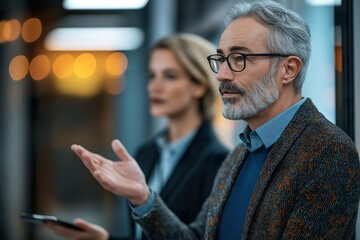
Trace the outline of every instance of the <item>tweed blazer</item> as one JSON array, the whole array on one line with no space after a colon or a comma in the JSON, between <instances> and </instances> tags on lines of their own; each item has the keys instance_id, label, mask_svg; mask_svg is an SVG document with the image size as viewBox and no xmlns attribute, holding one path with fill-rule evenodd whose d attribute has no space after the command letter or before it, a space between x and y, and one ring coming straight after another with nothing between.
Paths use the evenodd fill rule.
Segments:
<instances>
[{"instance_id":1,"label":"tweed blazer","mask_svg":"<svg viewBox=\"0 0 360 240\"><path fill-rule=\"evenodd\" d=\"M267 240L278 239L351 239L354 233L360 194L360 171L359 156L352 140L339 128L327 120L308 98L299 109L280 137L273 145L260 174L252 194L248 208L241 239ZM171 213L159 196L156 196L154 206L148 215L136 219L142 226L147 235L154 239L216 239L217 229L228 194L248 153L242 143L232 151L224 162L218 173L211 193L195 221L189 225L185 225Z\"/></svg>"}]
</instances>

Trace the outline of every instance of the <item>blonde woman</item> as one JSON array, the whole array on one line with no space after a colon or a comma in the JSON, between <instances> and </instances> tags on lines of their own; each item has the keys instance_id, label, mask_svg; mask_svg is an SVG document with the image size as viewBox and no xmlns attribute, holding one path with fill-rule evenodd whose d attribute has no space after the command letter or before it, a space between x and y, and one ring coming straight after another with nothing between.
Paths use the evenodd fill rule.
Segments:
<instances>
[{"instance_id":1,"label":"blonde woman","mask_svg":"<svg viewBox=\"0 0 360 240\"><path fill-rule=\"evenodd\" d=\"M139 150L135 158L145 177L151 191L160 195L162 199L173 212L185 223L189 223L193 221L210 192L215 174L229 151L222 145L213 132L212 125L214 103L218 95L218 84L208 64L206 57L215 51L215 47L206 40L198 36L187 34L180 34L160 40L153 47L149 63L149 78L148 89L151 115L155 117L164 117L168 120L166 129L155 136L151 141L144 144ZM75 231L53 224L47 224L56 234L69 239L120 239L109 235L108 231L99 226L91 224L81 219L77 219L73 223L86 231ZM133 231L135 239L147 239L136 225ZM135 215L140 208L131 207Z\"/></svg>"}]
</instances>

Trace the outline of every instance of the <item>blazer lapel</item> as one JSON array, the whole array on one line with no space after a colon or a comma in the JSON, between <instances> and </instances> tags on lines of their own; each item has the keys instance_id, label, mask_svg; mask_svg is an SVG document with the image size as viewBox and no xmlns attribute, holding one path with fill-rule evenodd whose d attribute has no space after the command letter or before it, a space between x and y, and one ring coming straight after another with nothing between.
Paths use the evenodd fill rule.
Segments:
<instances>
[{"instance_id":1,"label":"blazer lapel","mask_svg":"<svg viewBox=\"0 0 360 240\"><path fill-rule=\"evenodd\" d=\"M191 142L185 151L182 155L178 163L170 177L163 188L161 192L161 197L166 200L172 192L172 189L176 188L181 181L182 183L184 176L188 171L189 164L192 164L192 162L197 160L199 155L202 151L203 147L206 145L209 138L208 134L211 134L211 131L209 123L205 121L201 126Z\"/></svg>"},{"instance_id":2,"label":"blazer lapel","mask_svg":"<svg viewBox=\"0 0 360 240\"><path fill-rule=\"evenodd\" d=\"M241 144L234 151L229 157L230 159L225 160L228 167L224 166L221 168L221 172L217 174L221 177L216 179L212 195L209 204L209 210L207 216L205 235L205 239L216 239L216 235L217 229L221 216L223 208L229 193L236 179L242 164L246 158L249 152L245 149L245 145Z\"/></svg>"},{"instance_id":3,"label":"blazer lapel","mask_svg":"<svg viewBox=\"0 0 360 240\"><path fill-rule=\"evenodd\" d=\"M188 170L188 166L187 165L194 159L191 159L188 155L190 154L185 154L179 161L173 172L170 177L161 191L161 196L165 202L167 198L171 195L172 191L183 179ZM189 150L186 151L189 152Z\"/></svg>"},{"instance_id":4,"label":"blazer lapel","mask_svg":"<svg viewBox=\"0 0 360 240\"><path fill-rule=\"evenodd\" d=\"M246 239L248 234L253 217L262 195L274 171L278 165L283 159L286 154L293 144L295 140L299 137L304 128L311 122L312 118L317 111L313 104L312 104L311 100L307 100L300 108L291 121L288 126L284 131L280 138L275 142L269 154L263 167L258 180L254 188L250 202L248 208L243 230L243 234L242 239Z\"/></svg>"},{"instance_id":5,"label":"blazer lapel","mask_svg":"<svg viewBox=\"0 0 360 240\"><path fill-rule=\"evenodd\" d=\"M143 153L143 156L137 160L140 167L144 173L147 182L149 180L151 173L155 166L157 161L158 158L159 160L159 153L155 144L156 143L152 143Z\"/></svg>"}]
</instances>

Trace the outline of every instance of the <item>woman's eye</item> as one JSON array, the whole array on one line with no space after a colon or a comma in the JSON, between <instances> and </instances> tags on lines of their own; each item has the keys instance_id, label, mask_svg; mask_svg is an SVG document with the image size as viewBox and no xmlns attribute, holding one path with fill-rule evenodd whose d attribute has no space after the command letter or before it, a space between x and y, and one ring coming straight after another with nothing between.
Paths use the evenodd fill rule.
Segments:
<instances>
[{"instance_id":1,"label":"woman's eye","mask_svg":"<svg viewBox=\"0 0 360 240\"><path fill-rule=\"evenodd\" d=\"M155 74L151 73L148 74L148 79L151 80L155 77Z\"/></svg>"},{"instance_id":2,"label":"woman's eye","mask_svg":"<svg viewBox=\"0 0 360 240\"><path fill-rule=\"evenodd\" d=\"M169 72L164 72L164 75L163 75L165 79L173 80L178 78L178 74L177 73L172 71L167 71Z\"/></svg>"},{"instance_id":3,"label":"woman's eye","mask_svg":"<svg viewBox=\"0 0 360 240\"><path fill-rule=\"evenodd\" d=\"M169 74L165 75L165 78L170 79L175 79L178 77L176 75L172 74Z\"/></svg>"}]
</instances>

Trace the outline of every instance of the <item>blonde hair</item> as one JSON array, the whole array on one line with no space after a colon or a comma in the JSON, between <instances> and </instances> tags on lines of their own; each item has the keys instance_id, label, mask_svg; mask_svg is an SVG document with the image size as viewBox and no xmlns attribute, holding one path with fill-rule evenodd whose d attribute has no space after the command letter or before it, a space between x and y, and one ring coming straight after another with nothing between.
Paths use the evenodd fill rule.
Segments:
<instances>
[{"instance_id":1,"label":"blonde hair","mask_svg":"<svg viewBox=\"0 0 360 240\"><path fill-rule=\"evenodd\" d=\"M174 55L179 63L194 83L203 85L207 87L207 90L203 97L199 101L199 110L203 118L208 120L212 119L214 114L213 112L214 104L218 96L218 85L215 74L211 70L208 64L206 57L214 53L215 51L215 46L210 42L199 36L191 34L185 34L183 33L167 37L159 41L153 46L153 50L160 49L169 49Z\"/></svg>"}]
</instances>

